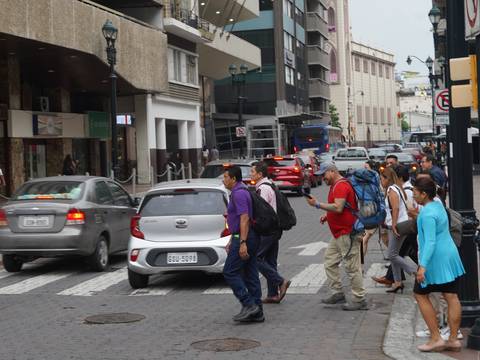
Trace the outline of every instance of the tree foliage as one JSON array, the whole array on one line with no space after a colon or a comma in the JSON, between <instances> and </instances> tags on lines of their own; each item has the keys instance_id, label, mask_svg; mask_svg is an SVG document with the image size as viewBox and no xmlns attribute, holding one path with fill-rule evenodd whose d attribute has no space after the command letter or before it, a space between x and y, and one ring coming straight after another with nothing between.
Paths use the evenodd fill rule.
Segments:
<instances>
[{"instance_id":1,"label":"tree foliage","mask_svg":"<svg viewBox=\"0 0 480 360\"><path fill-rule=\"evenodd\" d=\"M341 128L341 125L339 119L339 114L337 109L335 105L331 104L329 106L330 120L331 118L330 125L332 126Z\"/></svg>"}]
</instances>

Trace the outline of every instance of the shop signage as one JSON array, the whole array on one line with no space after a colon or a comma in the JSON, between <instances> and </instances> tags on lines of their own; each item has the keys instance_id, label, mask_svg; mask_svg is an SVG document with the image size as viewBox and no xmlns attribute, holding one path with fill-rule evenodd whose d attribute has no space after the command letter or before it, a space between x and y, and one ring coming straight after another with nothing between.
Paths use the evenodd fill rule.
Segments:
<instances>
[{"instance_id":1,"label":"shop signage","mask_svg":"<svg viewBox=\"0 0 480 360\"><path fill-rule=\"evenodd\" d=\"M54 115L43 115L35 114L32 116L33 122L33 135L56 136L61 136L63 132L63 123L62 119Z\"/></svg>"},{"instance_id":2,"label":"shop signage","mask_svg":"<svg viewBox=\"0 0 480 360\"><path fill-rule=\"evenodd\" d=\"M88 121L89 137L92 138L98 138L105 139L110 137L110 128L107 113L103 112L92 112L87 113L88 117Z\"/></svg>"}]
</instances>

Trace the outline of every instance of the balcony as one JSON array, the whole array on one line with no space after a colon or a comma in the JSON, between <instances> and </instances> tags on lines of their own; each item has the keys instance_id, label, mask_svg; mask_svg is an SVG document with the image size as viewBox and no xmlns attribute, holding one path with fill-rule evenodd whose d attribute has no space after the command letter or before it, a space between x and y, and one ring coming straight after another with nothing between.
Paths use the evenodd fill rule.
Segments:
<instances>
[{"instance_id":1,"label":"balcony","mask_svg":"<svg viewBox=\"0 0 480 360\"><path fill-rule=\"evenodd\" d=\"M324 81L320 79L310 79L309 82L309 96L310 98L319 97L326 99L330 99L330 91L329 84Z\"/></svg>"},{"instance_id":2,"label":"balcony","mask_svg":"<svg viewBox=\"0 0 480 360\"><path fill-rule=\"evenodd\" d=\"M116 70L120 77L137 89L148 91L162 92L168 88L167 59L167 37L161 30L137 20L88 0L66 1L42 0L33 1L10 1L4 2L0 14L0 32L23 40L40 42L46 45L53 45L58 47L56 51L75 51L96 57L104 72L108 74L105 49L106 43L102 33L102 27L108 18L118 28L117 51L117 63Z\"/></svg>"},{"instance_id":3,"label":"balcony","mask_svg":"<svg viewBox=\"0 0 480 360\"><path fill-rule=\"evenodd\" d=\"M231 18L235 22L239 22L253 19L259 16L259 4L258 0L203 0L199 0L199 13L202 18L208 21L216 26L221 27L232 23Z\"/></svg>"},{"instance_id":4,"label":"balcony","mask_svg":"<svg viewBox=\"0 0 480 360\"><path fill-rule=\"evenodd\" d=\"M199 56L199 74L210 77L214 79L222 79L230 76L228 70L229 64L236 64L238 68L242 63L247 65L251 70L261 67L261 52L259 48L244 40L236 36L226 32L222 33L219 29L215 34L213 41L200 44L197 49Z\"/></svg>"},{"instance_id":5,"label":"balcony","mask_svg":"<svg viewBox=\"0 0 480 360\"><path fill-rule=\"evenodd\" d=\"M308 32L312 32L315 31L320 33L326 37L328 37L329 32L328 29L328 24L318 13L314 12L308 12L307 15L307 27L306 27Z\"/></svg>"},{"instance_id":6,"label":"balcony","mask_svg":"<svg viewBox=\"0 0 480 360\"><path fill-rule=\"evenodd\" d=\"M309 66L311 64L317 64L322 66L327 69L330 69L330 58L328 54L324 51L322 50L320 46L316 45L308 45L307 47L308 51L307 56Z\"/></svg>"},{"instance_id":7,"label":"balcony","mask_svg":"<svg viewBox=\"0 0 480 360\"><path fill-rule=\"evenodd\" d=\"M193 12L187 9L177 8L172 7L164 20L164 27L167 32L196 43L201 43L214 40L213 26L207 21L201 18Z\"/></svg>"}]
</instances>

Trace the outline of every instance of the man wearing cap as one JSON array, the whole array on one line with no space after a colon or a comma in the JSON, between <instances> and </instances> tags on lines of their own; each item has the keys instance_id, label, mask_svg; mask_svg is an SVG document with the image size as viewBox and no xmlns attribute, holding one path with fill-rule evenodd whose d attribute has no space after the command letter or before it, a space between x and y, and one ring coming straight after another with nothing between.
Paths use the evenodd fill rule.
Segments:
<instances>
[{"instance_id":1,"label":"man wearing cap","mask_svg":"<svg viewBox=\"0 0 480 360\"><path fill-rule=\"evenodd\" d=\"M351 283L352 301L342 306L342 310L367 310L366 293L363 282L360 259L360 241L352 235L354 225L357 220L353 212L357 210L357 205L355 193L349 182L341 176L336 166L331 162L325 162L321 164L320 169L315 175L322 176L326 184L330 186L328 197L328 203L319 203L313 196L306 199L310 205L327 212L326 216L322 216L320 220L321 224L328 223L333 236L325 253L324 265L332 295L322 300L323 304L332 304L345 303L345 295L343 291L339 268L340 263L344 259L344 268Z\"/></svg>"}]
</instances>

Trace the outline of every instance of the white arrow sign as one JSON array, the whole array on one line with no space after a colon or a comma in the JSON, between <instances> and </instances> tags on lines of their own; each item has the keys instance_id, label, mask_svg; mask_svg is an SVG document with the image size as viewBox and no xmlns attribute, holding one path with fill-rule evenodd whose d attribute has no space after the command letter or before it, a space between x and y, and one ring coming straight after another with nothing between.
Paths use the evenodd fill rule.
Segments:
<instances>
[{"instance_id":1,"label":"white arrow sign","mask_svg":"<svg viewBox=\"0 0 480 360\"><path fill-rule=\"evenodd\" d=\"M291 249L304 249L297 255L306 256L314 256L318 254L321 250L327 247L328 247L328 243L327 243L320 241L318 242L314 242L294 247L291 247Z\"/></svg>"}]
</instances>

